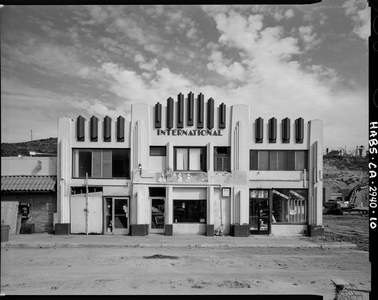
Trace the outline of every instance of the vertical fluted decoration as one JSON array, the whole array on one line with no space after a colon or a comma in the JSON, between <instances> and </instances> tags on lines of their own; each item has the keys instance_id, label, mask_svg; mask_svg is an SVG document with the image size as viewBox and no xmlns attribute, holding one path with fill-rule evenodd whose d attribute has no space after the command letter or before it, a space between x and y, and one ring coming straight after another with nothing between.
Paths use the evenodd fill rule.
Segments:
<instances>
[{"instance_id":1,"label":"vertical fluted decoration","mask_svg":"<svg viewBox=\"0 0 378 300\"><path fill-rule=\"evenodd\" d=\"M111 121L112 121L110 117L109 116L105 116L104 121L104 142L111 142Z\"/></svg>"},{"instance_id":2,"label":"vertical fluted decoration","mask_svg":"<svg viewBox=\"0 0 378 300\"><path fill-rule=\"evenodd\" d=\"M207 104L207 127L208 129L212 129L214 126L214 100L213 98L209 98Z\"/></svg>"},{"instance_id":3,"label":"vertical fluted decoration","mask_svg":"<svg viewBox=\"0 0 378 300\"><path fill-rule=\"evenodd\" d=\"M94 116L92 116L90 120L90 138L92 142L97 142L98 140L98 118Z\"/></svg>"},{"instance_id":4,"label":"vertical fluted decoration","mask_svg":"<svg viewBox=\"0 0 378 300\"><path fill-rule=\"evenodd\" d=\"M162 124L162 105L158 102L155 106L155 128L161 128Z\"/></svg>"},{"instance_id":5,"label":"vertical fluted decoration","mask_svg":"<svg viewBox=\"0 0 378 300\"><path fill-rule=\"evenodd\" d=\"M286 118L282 120L282 142L285 143L289 143L290 141L290 132L291 128L290 123L290 119L288 118Z\"/></svg>"},{"instance_id":6,"label":"vertical fluted decoration","mask_svg":"<svg viewBox=\"0 0 378 300\"><path fill-rule=\"evenodd\" d=\"M273 117L269 121L269 143L276 143L277 135L277 119Z\"/></svg>"},{"instance_id":7,"label":"vertical fluted decoration","mask_svg":"<svg viewBox=\"0 0 378 300\"><path fill-rule=\"evenodd\" d=\"M177 128L183 128L184 126L184 96L181 92L178 96L177 114Z\"/></svg>"},{"instance_id":8,"label":"vertical fluted decoration","mask_svg":"<svg viewBox=\"0 0 378 300\"><path fill-rule=\"evenodd\" d=\"M219 129L225 129L226 125L226 106L223 102L219 107Z\"/></svg>"},{"instance_id":9,"label":"vertical fluted decoration","mask_svg":"<svg viewBox=\"0 0 378 300\"><path fill-rule=\"evenodd\" d=\"M256 143L262 143L263 141L263 131L264 121L260 116L255 122L255 139Z\"/></svg>"},{"instance_id":10,"label":"vertical fluted decoration","mask_svg":"<svg viewBox=\"0 0 378 300\"><path fill-rule=\"evenodd\" d=\"M174 101L171 97L167 99L167 127L168 129L172 129L173 128L174 110Z\"/></svg>"},{"instance_id":11,"label":"vertical fluted decoration","mask_svg":"<svg viewBox=\"0 0 378 300\"><path fill-rule=\"evenodd\" d=\"M202 129L200 128L204 128L204 96L201 92L198 96L198 100L197 111L198 115L197 120L197 128Z\"/></svg>"},{"instance_id":12,"label":"vertical fluted decoration","mask_svg":"<svg viewBox=\"0 0 378 300\"><path fill-rule=\"evenodd\" d=\"M296 143L303 143L304 135L304 120L303 118L299 118L295 120L296 136Z\"/></svg>"},{"instance_id":13,"label":"vertical fluted decoration","mask_svg":"<svg viewBox=\"0 0 378 300\"><path fill-rule=\"evenodd\" d=\"M85 141L85 123L86 119L80 115L77 119L77 141Z\"/></svg>"},{"instance_id":14,"label":"vertical fluted decoration","mask_svg":"<svg viewBox=\"0 0 378 300\"><path fill-rule=\"evenodd\" d=\"M125 123L125 119L121 116L120 115L117 119L117 142L124 142Z\"/></svg>"},{"instance_id":15,"label":"vertical fluted decoration","mask_svg":"<svg viewBox=\"0 0 378 300\"><path fill-rule=\"evenodd\" d=\"M193 126L194 124L194 95L191 91L188 95L188 99L187 114L187 126Z\"/></svg>"}]
</instances>

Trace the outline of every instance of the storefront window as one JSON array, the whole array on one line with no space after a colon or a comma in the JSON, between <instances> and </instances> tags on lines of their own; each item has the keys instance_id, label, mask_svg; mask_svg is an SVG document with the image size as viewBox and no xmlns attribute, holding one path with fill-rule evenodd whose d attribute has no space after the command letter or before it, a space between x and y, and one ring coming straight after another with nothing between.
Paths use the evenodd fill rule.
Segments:
<instances>
[{"instance_id":1,"label":"storefront window","mask_svg":"<svg viewBox=\"0 0 378 300\"><path fill-rule=\"evenodd\" d=\"M273 197L273 204L272 219L273 223L298 223L302 224L307 222L308 193L308 189L272 189Z\"/></svg>"},{"instance_id":2,"label":"storefront window","mask_svg":"<svg viewBox=\"0 0 378 300\"><path fill-rule=\"evenodd\" d=\"M284 171L289 170L301 170L308 169L308 151L302 150L250 150L250 170L280 170Z\"/></svg>"},{"instance_id":3,"label":"storefront window","mask_svg":"<svg viewBox=\"0 0 378 300\"><path fill-rule=\"evenodd\" d=\"M130 149L73 149L73 178L85 178L87 173L89 178L129 178L130 174L129 170L130 166Z\"/></svg>"},{"instance_id":4,"label":"storefront window","mask_svg":"<svg viewBox=\"0 0 378 300\"><path fill-rule=\"evenodd\" d=\"M174 149L175 151L175 171L206 171L206 148L188 148L178 147Z\"/></svg>"},{"instance_id":5,"label":"storefront window","mask_svg":"<svg viewBox=\"0 0 378 300\"><path fill-rule=\"evenodd\" d=\"M173 200L174 208L174 223L206 223L206 218L207 212L206 214L207 208L206 210L207 205L206 200Z\"/></svg>"}]
</instances>

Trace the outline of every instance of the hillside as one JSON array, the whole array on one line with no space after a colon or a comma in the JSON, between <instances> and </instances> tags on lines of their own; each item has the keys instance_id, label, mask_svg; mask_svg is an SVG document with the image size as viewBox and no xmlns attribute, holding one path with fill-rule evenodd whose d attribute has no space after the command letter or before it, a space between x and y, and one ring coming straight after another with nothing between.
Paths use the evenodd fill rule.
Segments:
<instances>
[{"instance_id":1,"label":"hillside","mask_svg":"<svg viewBox=\"0 0 378 300\"><path fill-rule=\"evenodd\" d=\"M368 158L355 157L351 156L324 156L323 162L324 164L324 186L329 187L334 189L351 188L360 183L364 183L368 181ZM41 152L42 153L57 154L57 138L50 138L20 143L1 143L1 157L22 155L25 156L29 156L29 151Z\"/></svg>"},{"instance_id":2,"label":"hillside","mask_svg":"<svg viewBox=\"0 0 378 300\"><path fill-rule=\"evenodd\" d=\"M1 157L17 156L20 155L25 156L29 156L29 151L33 151L37 152L50 154L55 155L57 154L57 138L51 138L46 139L36 140L27 142L13 143L1 143Z\"/></svg>"}]
</instances>

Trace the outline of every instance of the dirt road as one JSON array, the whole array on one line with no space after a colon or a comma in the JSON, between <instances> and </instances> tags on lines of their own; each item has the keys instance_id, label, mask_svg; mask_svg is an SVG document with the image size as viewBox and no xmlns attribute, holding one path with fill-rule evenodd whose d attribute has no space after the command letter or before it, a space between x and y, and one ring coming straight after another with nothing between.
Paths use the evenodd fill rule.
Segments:
<instances>
[{"instance_id":1,"label":"dirt road","mask_svg":"<svg viewBox=\"0 0 378 300\"><path fill-rule=\"evenodd\" d=\"M10 295L17 294L39 294L46 295L89 294L93 295L124 294L281 294L314 294L323 295L326 300L334 299L335 291L331 278L341 278L363 289L370 289L370 264L368 260L368 252L349 250L337 250L313 248L245 248L221 249L197 248L56 248L43 249L1 248L1 293ZM367 293L364 299L368 299Z\"/></svg>"}]
</instances>

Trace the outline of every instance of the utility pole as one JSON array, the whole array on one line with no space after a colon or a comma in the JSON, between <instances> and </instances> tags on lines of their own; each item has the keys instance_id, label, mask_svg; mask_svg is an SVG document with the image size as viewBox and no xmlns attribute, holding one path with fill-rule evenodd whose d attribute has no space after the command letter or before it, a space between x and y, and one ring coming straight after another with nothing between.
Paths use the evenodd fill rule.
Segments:
<instances>
[{"instance_id":1,"label":"utility pole","mask_svg":"<svg viewBox=\"0 0 378 300\"><path fill-rule=\"evenodd\" d=\"M32 130L31 131L31 141L33 141Z\"/></svg>"}]
</instances>

